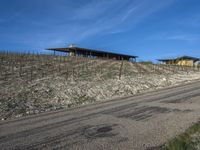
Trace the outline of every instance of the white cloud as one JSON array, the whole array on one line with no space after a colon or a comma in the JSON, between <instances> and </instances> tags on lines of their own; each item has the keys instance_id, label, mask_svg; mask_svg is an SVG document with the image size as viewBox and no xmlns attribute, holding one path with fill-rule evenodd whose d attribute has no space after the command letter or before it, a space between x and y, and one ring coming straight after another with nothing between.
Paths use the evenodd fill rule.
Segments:
<instances>
[{"instance_id":1,"label":"white cloud","mask_svg":"<svg viewBox=\"0 0 200 150\"><path fill-rule=\"evenodd\" d=\"M174 35L166 37L167 40L175 40L188 41L195 41L200 40L200 35Z\"/></svg>"},{"instance_id":2,"label":"white cloud","mask_svg":"<svg viewBox=\"0 0 200 150\"><path fill-rule=\"evenodd\" d=\"M134 27L139 23L143 21L147 17L153 13L164 7L168 6L173 0L162 1L158 0L120 0L93 0L89 3L83 3L83 5L77 7L65 4L60 3L61 7L56 3L56 9L60 8L54 12L50 11L46 11L39 16L41 17L35 17L36 13L38 15L39 14L35 12L31 15L25 11L19 12L15 15L11 17L11 19L15 18L16 20L22 14L21 24L26 25L26 29L30 28L34 30L34 33L27 31L24 36L24 40L29 41L34 41L38 47L46 47L47 43L50 46L57 46L62 43L70 42L75 43L79 42L97 35L114 34L121 33L126 31ZM51 6L45 6L50 10L54 10L52 4L48 4ZM27 38L29 32L31 33L31 37ZM20 33L16 34L16 40L18 37ZM1 19L0 23L5 20ZM61 20L61 15L63 15Z\"/></svg>"},{"instance_id":3,"label":"white cloud","mask_svg":"<svg viewBox=\"0 0 200 150\"><path fill-rule=\"evenodd\" d=\"M180 41L193 42L200 41L200 35L196 34L192 34L180 33L162 33L155 35L145 38L148 40L169 40Z\"/></svg>"},{"instance_id":4,"label":"white cloud","mask_svg":"<svg viewBox=\"0 0 200 150\"><path fill-rule=\"evenodd\" d=\"M122 19L122 21L125 21L132 13L138 9L138 7L134 7L130 9L125 13L125 14Z\"/></svg>"},{"instance_id":5,"label":"white cloud","mask_svg":"<svg viewBox=\"0 0 200 150\"><path fill-rule=\"evenodd\" d=\"M163 2L156 0L149 1L147 0L137 0L133 1L125 0L123 2L118 0L111 0L110 4L106 2L105 1L93 3L82 7L81 11L77 10L77 12L81 14L79 15L77 14L75 18L76 18L78 22L79 19L90 19L89 23L85 25L82 25L85 27L83 32L81 32L80 40L84 40L84 39L94 35L101 34L108 34L117 33L120 29L120 33L122 31L126 31L132 28L138 23L142 21L147 17L153 13L167 6L173 2L174 1L170 0ZM90 23L91 20L92 23ZM114 12L116 13L111 13Z\"/></svg>"}]
</instances>

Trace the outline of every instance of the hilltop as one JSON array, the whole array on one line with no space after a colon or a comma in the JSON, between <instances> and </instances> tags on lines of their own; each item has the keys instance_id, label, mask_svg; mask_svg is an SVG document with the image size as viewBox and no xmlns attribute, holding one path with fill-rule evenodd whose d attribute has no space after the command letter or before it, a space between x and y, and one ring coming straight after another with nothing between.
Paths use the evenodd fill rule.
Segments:
<instances>
[{"instance_id":1,"label":"hilltop","mask_svg":"<svg viewBox=\"0 0 200 150\"><path fill-rule=\"evenodd\" d=\"M50 55L15 54L13 53L0 53L0 99L0 118L5 119L13 117L20 117L26 115L34 114L47 111L67 108L110 99L118 97L130 96L147 90L151 90L194 80L200 78L200 73L198 68L183 67L177 66L172 66L141 62L142 63L136 63L125 61L106 60L77 57L58 56Z\"/></svg>"}]
</instances>

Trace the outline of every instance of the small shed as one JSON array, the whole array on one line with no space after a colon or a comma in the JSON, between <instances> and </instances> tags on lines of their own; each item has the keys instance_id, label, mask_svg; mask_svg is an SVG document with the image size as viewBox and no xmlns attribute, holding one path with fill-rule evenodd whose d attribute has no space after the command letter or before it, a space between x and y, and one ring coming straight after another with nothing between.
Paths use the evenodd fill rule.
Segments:
<instances>
[{"instance_id":1,"label":"small shed","mask_svg":"<svg viewBox=\"0 0 200 150\"><path fill-rule=\"evenodd\" d=\"M188 66L192 67L195 66L196 62L200 61L200 59L195 57L185 56L181 56L183 57L178 57L174 59L159 59L157 60L165 64L171 65L175 65Z\"/></svg>"}]
</instances>

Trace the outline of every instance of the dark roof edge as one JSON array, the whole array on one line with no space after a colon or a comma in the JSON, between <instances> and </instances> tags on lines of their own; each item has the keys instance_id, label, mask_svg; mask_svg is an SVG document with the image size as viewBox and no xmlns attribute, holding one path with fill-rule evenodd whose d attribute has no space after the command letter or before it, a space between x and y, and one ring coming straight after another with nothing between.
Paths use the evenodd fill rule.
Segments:
<instances>
[{"instance_id":1,"label":"dark roof edge","mask_svg":"<svg viewBox=\"0 0 200 150\"><path fill-rule=\"evenodd\" d=\"M189 56L180 56L182 57L178 57L173 59L156 59L159 61L171 61L185 59L190 59L196 61L200 61L200 58L193 57Z\"/></svg>"},{"instance_id":2,"label":"dark roof edge","mask_svg":"<svg viewBox=\"0 0 200 150\"><path fill-rule=\"evenodd\" d=\"M116 53L108 51L98 50L91 49L78 47L70 47L72 48L69 47L65 48L49 48L45 50L63 51L64 53L64 51L69 52L71 50L76 50L74 49L82 50L80 49L89 51L94 52L105 53L117 55L125 56L129 57L138 58L138 56L135 56L126 54Z\"/></svg>"}]
</instances>

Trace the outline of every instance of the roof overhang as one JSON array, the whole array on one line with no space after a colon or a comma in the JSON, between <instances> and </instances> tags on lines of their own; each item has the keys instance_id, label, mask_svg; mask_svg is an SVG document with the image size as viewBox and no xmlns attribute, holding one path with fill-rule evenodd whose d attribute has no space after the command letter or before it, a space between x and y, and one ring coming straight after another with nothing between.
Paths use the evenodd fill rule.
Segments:
<instances>
[{"instance_id":1,"label":"roof overhang","mask_svg":"<svg viewBox=\"0 0 200 150\"><path fill-rule=\"evenodd\" d=\"M112 55L116 55L126 57L134 58L138 58L138 56L129 55L117 53L105 51L99 50L89 49L85 48L73 47L70 47L66 48L49 48L45 50L50 50L62 52L71 52L80 51L84 51L90 53L90 52L92 53L107 54Z\"/></svg>"},{"instance_id":2,"label":"roof overhang","mask_svg":"<svg viewBox=\"0 0 200 150\"><path fill-rule=\"evenodd\" d=\"M187 56L181 56L183 57L178 57L174 59L158 59L158 61L165 62L172 61L185 60L193 60L194 62L199 61L200 61L200 58L193 57Z\"/></svg>"}]
</instances>

